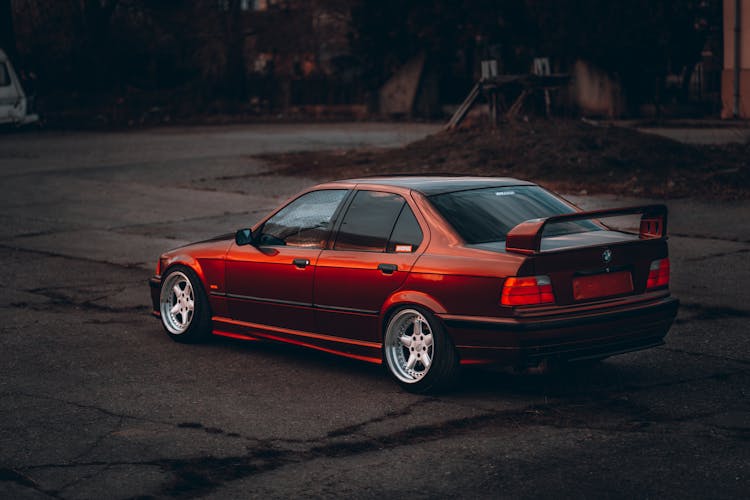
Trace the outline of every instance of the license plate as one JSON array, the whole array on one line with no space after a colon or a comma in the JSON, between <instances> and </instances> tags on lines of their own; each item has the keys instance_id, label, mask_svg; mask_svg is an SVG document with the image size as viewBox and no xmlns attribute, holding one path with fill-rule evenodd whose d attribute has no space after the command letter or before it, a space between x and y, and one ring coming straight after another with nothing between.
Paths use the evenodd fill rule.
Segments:
<instances>
[{"instance_id":1,"label":"license plate","mask_svg":"<svg viewBox=\"0 0 750 500\"><path fill-rule=\"evenodd\" d=\"M622 272L607 273L578 277L573 279L573 292L575 300L583 300L625 294L633 291L632 277L630 272L624 271Z\"/></svg>"}]
</instances>

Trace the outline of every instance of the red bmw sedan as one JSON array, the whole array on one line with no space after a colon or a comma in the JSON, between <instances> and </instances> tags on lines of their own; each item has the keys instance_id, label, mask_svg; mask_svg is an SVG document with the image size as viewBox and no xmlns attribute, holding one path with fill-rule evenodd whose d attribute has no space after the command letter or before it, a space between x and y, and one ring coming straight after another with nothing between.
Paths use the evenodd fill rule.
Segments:
<instances>
[{"instance_id":1,"label":"red bmw sedan","mask_svg":"<svg viewBox=\"0 0 750 500\"><path fill-rule=\"evenodd\" d=\"M511 178L452 177L384 177L338 181L315 186L295 196L253 227L163 253L150 284L154 312L170 337L179 342L198 342L215 335L254 340L262 339L291 343L387 366L389 373L406 389L421 393L441 388L455 381L460 364L498 364L528 368L544 362L591 360L661 345L677 313L678 300L670 296L666 206L654 205L584 212L536 184ZM617 230L602 221L624 215L641 216L634 231Z\"/></svg>"}]
</instances>

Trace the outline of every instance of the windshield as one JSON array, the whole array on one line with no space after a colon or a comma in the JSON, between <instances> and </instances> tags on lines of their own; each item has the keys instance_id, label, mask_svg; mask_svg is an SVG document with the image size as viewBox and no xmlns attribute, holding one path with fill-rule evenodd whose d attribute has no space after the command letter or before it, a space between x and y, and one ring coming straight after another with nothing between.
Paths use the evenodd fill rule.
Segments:
<instances>
[{"instance_id":1,"label":"windshield","mask_svg":"<svg viewBox=\"0 0 750 500\"><path fill-rule=\"evenodd\" d=\"M504 241L509 230L527 220L576 212L573 208L549 192L538 186L509 186L503 187L468 190L429 196L430 201L468 244L477 244ZM590 221L576 221L553 224L546 227L543 236L553 236L599 230L600 226Z\"/></svg>"}]
</instances>

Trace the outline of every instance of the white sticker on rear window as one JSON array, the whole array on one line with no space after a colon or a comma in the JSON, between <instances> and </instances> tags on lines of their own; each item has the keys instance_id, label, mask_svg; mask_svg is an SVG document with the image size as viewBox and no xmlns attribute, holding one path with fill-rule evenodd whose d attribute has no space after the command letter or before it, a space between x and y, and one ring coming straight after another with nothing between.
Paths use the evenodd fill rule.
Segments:
<instances>
[{"instance_id":1,"label":"white sticker on rear window","mask_svg":"<svg viewBox=\"0 0 750 500\"><path fill-rule=\"evenodd\" d=\"M495 195L498 196L505 196L514 195L516 194L515 191L502 191L498 192L495 192Z\"/></svg>"}]
</instances>

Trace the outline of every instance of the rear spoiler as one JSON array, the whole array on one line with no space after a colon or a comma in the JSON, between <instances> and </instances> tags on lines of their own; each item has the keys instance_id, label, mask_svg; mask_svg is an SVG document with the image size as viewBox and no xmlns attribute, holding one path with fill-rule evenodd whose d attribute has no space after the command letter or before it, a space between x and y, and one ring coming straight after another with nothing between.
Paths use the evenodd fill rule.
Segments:
<instances>
[{"instance_id":1,"label":"rear spoiler","mask_svg":"<svg viewBox=\"0 0 750 500\"><path fill-rule=\"evenodd\" d=\"M546 225L554 223L612 217L636 214L642 214L640 222L639 235L641 239L666 238L667 220L667 207L662 204L650 205L613 209L578 212L537 219L528 220L519 224L510 230L506 237L506 251L525 254L533 254L540 253L542 236Z\"/></svg>"}]
</instances>

